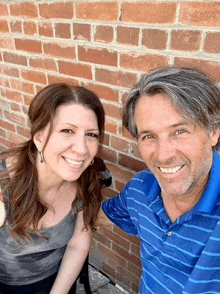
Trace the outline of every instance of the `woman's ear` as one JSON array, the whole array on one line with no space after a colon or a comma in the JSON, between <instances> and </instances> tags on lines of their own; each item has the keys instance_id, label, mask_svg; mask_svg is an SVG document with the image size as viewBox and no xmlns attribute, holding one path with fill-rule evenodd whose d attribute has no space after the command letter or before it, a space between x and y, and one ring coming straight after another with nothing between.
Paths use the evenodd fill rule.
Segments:
<instances>
[{"instance_id":1,"label":"woman's ear","mask_svg":"<svg viewBox=\"0 0 220 294\"><path fill-rule=\"evenodd\" d=\"M40 131L38 132L33 136L33 140L36 147L39 152L43 150L44 142L44 138L43 133L44 132Z\"/></svg>"}]
</instances>

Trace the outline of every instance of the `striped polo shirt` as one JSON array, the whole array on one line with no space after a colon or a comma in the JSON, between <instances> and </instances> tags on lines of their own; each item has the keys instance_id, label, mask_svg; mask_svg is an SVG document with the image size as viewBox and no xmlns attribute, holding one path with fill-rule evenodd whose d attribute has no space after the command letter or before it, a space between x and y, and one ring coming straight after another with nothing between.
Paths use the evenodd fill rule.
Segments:
<instances>
[{"instance_id":1,"label":"striped polo shirt","mask_svg":"<svg viewBox=\"0 0 220 294\"><path fill-rule=\"evenodd\" d=\"M172 223L166 215L160 195L160 188L157 181L151 172L147 169L136 174L125 186L120 194L103 202L102 205L103 210L110 220L126 232L134 235L138 234L140 241L140 253L142 265L142 273L139 291L140 294L144 294L153 293L158 294L173 293L177 294L198 293L220 293L220 159L217 152L213 151L213 163L209 174L209 178L205 189L197 204L190 210L183 214Z\"/></svg>"}]
</instances>

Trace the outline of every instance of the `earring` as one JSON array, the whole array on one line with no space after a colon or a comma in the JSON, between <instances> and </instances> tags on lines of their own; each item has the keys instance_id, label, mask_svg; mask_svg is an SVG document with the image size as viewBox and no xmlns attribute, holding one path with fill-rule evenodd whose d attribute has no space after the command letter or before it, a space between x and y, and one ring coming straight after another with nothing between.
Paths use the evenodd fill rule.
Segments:
<instances>
[{"instance_id":1,"label":"earring","mask_svg":"<svg viewBox=\"0 0 220 294\"><path fill-rule=\"evenodd\" d=\"M43 163L44 159L43 152L41 150L39 153L40 158L40 162Z\"/></svg>"},{"instance_id":2,"label":"earring","mask_svg":"<svg viewBox=\"0 0 220 294\"><path fill-rule=\"evenodd\" d=\"M90 164L91 165L93 165L94 161L94 159L93 159Z\"/></svg>"}]
</instances>

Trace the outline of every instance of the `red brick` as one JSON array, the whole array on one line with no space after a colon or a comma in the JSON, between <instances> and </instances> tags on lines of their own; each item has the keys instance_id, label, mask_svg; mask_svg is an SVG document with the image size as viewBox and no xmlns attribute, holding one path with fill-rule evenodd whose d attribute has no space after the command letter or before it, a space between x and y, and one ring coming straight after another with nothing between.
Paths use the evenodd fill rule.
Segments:
<instances>
[{"instance_id":1,"label":"red brick","mask_svg":"<svg viewBox=\"0 0 220 294\"><path fill-rule=\"evenodd\" d=\"M99 230L100 233L110 239L114 242L119 244L124 248L128 250L129 250L130 246L130 244L127 240L123 238L119 235L116 234L107 228L105 227L100 227ZM99 233L98 235L100 235Z\"/></svg>"},{"instance_id":2,"label":"red brick","mask_svg":"<svg viewBox=\"0 0 220 294\"><path fill-rule=\"evenodd\" d=\"M0 119L0 126L5 129L10 131L15 132L15 128L14 124L8 122L2 119Z\"/></svg>"},{"instance_id":3,"label":"red brick","mask_svg":"<svg viewBox=\"0 0 220 294\"><path fill-rule=\"evenodd\" d=\"M115 151L111 150L110 149L105 147L106 146L102 146L100 153L100 154L99 158L100 156L103 160L107 160L111 162L115 162L116 161L116 157L117 155Z\"/></svg>"},{"instance_id":4,"label":"red brick","mask_svg":"<svg viewBox=\"0 0 220 294\"><path fill-rule=\"evenodd\" d=\"M86 40L90 41L91 39L91 25L89 24L78 23L74 23L73 25L73 29L74 39L77 40Z\"/></svg>"},{"instance_id":5,"label":"red brick","mask_svg":"<svg viewBox=\"0 0 220 294\"><path fill-rule=\"evenodd\" d=\"M19 33L22 33L22 22L19 20L14 21L16 20L10 22L10 28L12 33L17 33L15 32Z\"/></svg>"},{"instance_id":6,"label":"red brick","mask_svg":"<svg viewBox=\"0 0 220 294\"><path fill-rule=\"evenodd\" d=\"M119 193L121 191L126 183L127 182L118 181L120 180L115 179L115 188Z\"/></svg>"},{"instance_id":7,"label":"red brick","mask_svg":"<svg viewBox=\"0 0 220 294\"><path fill-rule=\"evenodd\" d=\"M26 125L26 120L23 116L12 113L8 111L4 111L5 117L8 120L14 123L24 126Z\"/></svg>"},{"instance_id":8,"label":"red brick","mask_svg":"<svg viewBox=\"0 0 220 294\"><path fill-rule=\"evenodd\" d=\"M121 119L121 107L118 105L107 103L104 102L102 103L104 108L105 112L106 115L112 117L112 118Z\"/></svg>"},{"instance_id":9,"label":"red brick","mask_svg":"<svg viewBox=\"0 0 220 294\"><path fill-rule=\"evenodd\" d=\"M38 17L37 5L33 2L23 2L19 3L13 3L9 5L10 9L11 16L28 17L34 18Z\"/></svg>"},{"instance_id":10,"label":"red brick","mask_svg":"<svg viewBox=\"0 0 220 294\"><path fill-rule=\"evenodd\" d=\"M109 248L111 248L111 243L112 243L107 236L106 236L96 233L97 234L93 235L93 239L94 239L99 242L103 245Z\"/></svg>"},{"instance_id":11,"label":"red brick","mask_svg":"<svg viewBox=\"0 0 220 294\"><path fill-rule=\"evenodd\" d=\"M29 63L31 67L39 68L53 71L57 71L57 68L55 60L51 58L38 57L36 58L30 58Z\"/></svg>"},{"instance_id":12,"label":"red brick","mask_svg":"<svg viewBox=\"0 0 220 294\"><path fill-rule=\"evenodd\" d=\"M8 133L7 137L9 141L13 143L18 144L22 143L26 141L27 140L19 135L9 132Z\"/></svg>"},{"instance_id":13,"label":"red brick","mask_svg":"<svg viewBox=\"0 0 220 294\"><path fill-rule=\"evenodd\" d=\"M63 61L59 61L58 66L59 64L59 72L64 74L72 76L85 78L90 79L92 79L92 75L91 66L84 64L75 63Z\"/></svg>"},{"instance_id":14,"label":"red brick","mask_svg":"<svg viewBox=\"0 0 220 294\"><path fill-rule=\"evenodd\" d=\"M27 108L26 106L29 106L32 100L33 100L33 96L25 95L23 97L25 105L26 105L24 109L23 110L24 113L27 114L27 110L26 112Z\"/></svg>"},{"instance_id":15,"label":"red brick","mask_svg":"<svg viewBox=\"0 0 220 294\"><path fill-rule=\"evenodd\" d=\"M8 11L7 4L5 3L0 3L0 16L8 16Z\"/></svg>"},{"instance_id":16,"label":"red brick","mask_svg":"<svg viewBox=\"0 0 220 294\"><path fill-rule=\"evenodd\" d=\"M163 2L159 2L157 1L153 2L149 2L145 1L147 2L123 2L122 4L121 21L131 22L146 23L158 23L163 24L161 23L167 24L174 23L176 15L177 3Z\"/></svg>"},{"instance_id":17,"label":"red brick","mask_svg":"<svg viewBox=\"0 0 220 294\"><path fill-rule=\"evenodd\" d=\"M6 138L6 131L0 128L0 137L2 137Z\"/></svg>"},{"instance_id":18,"label":"red brick","mask_svg":"<svg viewBox=\"0 0 220 294\"><path fill-rule=\"evenodd\" d=\"M70 39L71 37L70 24L66 23L56 23L55 26L55 36L58 38L63 38Z\"/></svg>"},{"instance_id":19,"label":"red brick","mask_svg":"<svg viewBox=\"0 0 220 294\"><path fill-rule=\"evenodd\" d=\"M34 85L31 83L15 79L11 79L11 87L16 90L24 92L31 94L32 94L36 93L34 91Z\"/></svg>"},{"instance_id":20,"label":"red brick","mask_svg":"<svg viewBox=\"0 0 220 294\"><path fill-rule=\"evenodd\" d=\"M140 282L140 278L135 276L131 271L124 268L126 267L120 267L117 269L117 273L116 278L118 280L129 288L132 289L136 289L136 293L138 293L138 289L137 291ZM134 287L134 284L136 284L136 287Z\"/></svg>"},{"instance_id":21,"label":"red brick","mask_svg":"<svg viewBox=\"0 0 220 294\"><path fill-rule=\"evenodd\" d=\"M119 102L119 94L117 90L115 89L110 88L106 86L102 86L102 85L87 83L88 82L82 84L84 85L84 86L97 94L97 95L100 99L104 99L110 101Z\"/></svg>"},{"instance_id":22,"label":"red brick","mask_svg":"<svg viewBox=\"0 0 220 294\"><path fill-rule=\"evenodd\" d=\"M108 163L108 168L113 175L118 178L126 182L127 182L133 177L133 173L127 170L122 167L121 168L118 164Z\"/></svg>"},{"instance_id":23,"label":"red brick","mask_svg":"<svg viewBox=\"0 0 220 294\"><path fill-rule=\"evenodd\" d=\"M17 67L10 66L5 64L1 64L0 67L0 73L11 76L15 77L19 77L19 71Z\"/></svg>"},{"instance_id":24,"label":"red brick","mask_svg":"<svg viewBox=\"0 0 220 294\"><path fill-rule=\"evenodd\" d=\"M17 64L27 66L27 57L19 54L8 52L3 52L3 57L5 62Z\"/></svg>"},{"instance_id":25,"label":"red brick","mask_svg":"<svg viewBox=\"0 0 220 294\"><path fill-rule=\"evenodd\" d=\"M14 49L14 42L12 37L8 36L0 36L0 48L13 49Z\"/></svg>"},{"instance_id":26,"label":"red brick","mask_svg":"<svg viewBox=\"0 0 220 294\"><path fill-rule=\"evenodd\" d=\"M182 2L181 5L180 10L180 14L179 18L181 23L189 25L206 26L212 27L210 26L219 27L220 25L220 2L214 1L209 1L207 2Z\"/></svg>"},{"instance_id":27,"label":"red brick","mask_svg":"<svg viewBox=\"0 0 220 294\"><path fill-rule=\"evenodd\" d=\"M113 27L109 26L99 25L97 25L95 30L94 39L94 40L98 42L110 43L114 40L113 39L114 34Z\"/></svg>"},{"instance_id":28,"label":"red brick","mask_svg":"<svg viewBox=\"0 0 220 294\"><path fill-rule=\"evenodd\" d=\"M53 26L51 22L42 22L38 24L39 35L41 36L52 37L54 36L53 31Z\"/></svg>"},{"instance_id":29,"label":"red brick","mask_svg":"<svg viewBox=\"0 0 220 294\"><path fill-rule=\"evenodd\" d=\"M134 156L139 158L142 159L141 157L137 143L131 143L131 145L132 151L131 151Z\"/></svg>"},{"instance_id":30,"label":"red brick","mask_svg":"<svg viewBox=\"0 0 220 294\"><path fill-rule=\"evenodd\" d=\"M105 133L104 135L103 144L107 146L109 146L110 139L110 135Z\"/></svg>"},{"instance_id":31,"label":"red brick","mask_svg":"<svg viewBox=\"0 0 220 294\"><path fill-rule=\"evenodd\" d=\"M146 166L144 162L133 158L129 156L119 153L118 162L121 165L128 168L138 172L138 171L142 170L146 168Z\"/></svg>"},{"instance_id":32,"label":"red brick","mask_svg":"<svg viewBox=\"0 0 220 294\"><path fill-rule=\"evenodd\" d=\"M139 36L140 30L139 28L127 27L118 26L117 31L117 42L123 44L132 45L136 45L137 47L139 40Z\"/></svg>"},{"instance_id":33,"label":"red brick","mask_svg":"<svg viewBox=\"0 0 220 294\"><path fill-rule=\"evenodd\" d=\"M140 242L137 236L136 235L134 236L127 233L118 227L117 226L113 226L113 231L117 234L133 243L134 244L138 246L140 245Z\"/></svg>"},{"instance_id":34,"label":"red brick","mask_svg":"<svg viewBox=\"0 0 220 294\"><path fill-rule=\"evenodd\" d=\"M158 29L144 29L143 31L142 44L148 48L153 49L158 49L163 50L161 49L166 49L167 43L168 35L167 31Z\"/></svg>"},{"instance_id":35,"label":"red brick","mask_svg":"<svg viewBox=\"0 0 220 294\"><path fill-rule=\"evenodd\" d=\"M49 84L54 83L62 82L72 85L79 85L79 84L78 80L71 78L63 77L60 75L48 75L48 82Z\"/></svg>"},{"instance_id":36,"label":"red brick","mask_svg":"<svg viewBox=\"0 0 220 294\"><path fill-rule=\"evenodd\" d=\"M182 58L176 57L174 61L176 65L186 65L195 66L201 69L208 74L215 80L218 82L220 82L220 72L219 67L220 69L220 63L218 62L205 60Z\"/></svg>"},{"instance_id":37,"label":"red brick","mask_svg":"<svg viewBox=\"0 0 220 294\"><path fill-rule=\"evenodd\" d=\"M106 118L105 123L105 131L116 134L117 132L117 123L116 121L109 118Z\"/></svg>"},{"instance_id":38,"label":"red brick","mask_svg":"<svg viewBox=\"0 0 220 294\"><path fill-rule=\"evenodd\" d=\"M96 74L95 72L96 80L96 81L103 82L109 84L125 87L131 88L132 87L136 84L137 80L137 78L136 74L132 73L125 72L121 71L111 71L106 69L96 68Z\"/></svg>"},{"instance_id":39,"label":"red brick","mask_svg":"<svg viewBox=\"0 0 220 294\"><path fill-rule=\"evenodd\" d=\"M111 145L113 148L121 151L127 153L129 152L129 145L128 141L125 140L114 136L111 136Z\"/></svg>"},{"instance_id":40,"label":"red brick","mask_svg":"<svg viewBox=\"0 0 220 294\"><path fill-rule=\"evenodd\" d=\"M20 113L21 111L20 105L16 103L12 102L10 102L10 107L13 112L17 112Z\"/></svg>"},{"instance_id":41,"label":"red brick","mask_svg":"<svg viewBox=\"0 0 220 294\"><path fill-rule=\"evenodd\" d=\"M0 79L0 85L4 87L10 87L9 79L5 77L2 76Z\"/></svg>"},{"instance_id":42,"label":"red brick","mask_svg":"<svg viewBox=\"0 0 220 294\"><path fill-rule=\"evenodd\" d=\"M2 96L14 101L18 102L22 102L22 96L20 92L19 94L19 92L8 89L3 89L2 88L1 93Z\"/></svg>"},{"instance_id":43,"label":"red brick","mask_svg":"<svg viewBox=\"0 0 220 294\"><path fill-rule=\"evenodd\" d=\"M131 140L135 140L136 142L136 139L132 137L132 136L127 130L127 129L121 126L119 128L119 135Z\"/></svg>"},{"instance_id":44,"label":"red brick","mask_svg":"<svg viewBox=\"0 0 220 294\"><path fill-rule=\"evenodd\" d=\"M208 32L205 39L204 50L205 51L211 53L220 53L220 32Z\"/></svg>"},{"instance_id":45,"label":"red brick","mask_svg":"<svg viewBox=\"0 0 220 294\"><path fill-rule=\"evenodd\" d=\"M3 147L8 148L12 146L12 143L11 142L0 137L0 143L1 147L5 146Z\"/></svg>"},{"instance_id":46,"label":"red brick","mask_svg":"<svg viewBox=\"0 0 220 294\"><path fill-rule=\"evenodd\" d=\"M33 35L37 34L37 27L36 22L32 21L24 21L23 23L24 33L28 35Z\"/></svg>"},{"instance_id":47,"label":"red brick","mask_svg":"<svg viewBox=\"0 0 220 294\"><path fill-rule=\"evenodd\" d=\"M51 18L55 18L72 19L73 17L73 3L71 2L56 2L52 3L47 3L39 4L39 6L40 16L47 19Z\"/></svg>"},{"instance_id":48,"label":"red brick","mask_svg":"<svg viewBox=\"0 0 220 294\"><path fill-rule=\"evenodd\" d=\"M139 257L140 257L140 246L134 245L136 244L131 244L131 248L130 249L132 253Z\"/></svg>"},{"instance_id":49,"label":"red brick","mask_svg":"<svg viewBox=\"0 0 220 294\"><path fill-rule=\"evenodd\" d=\"M202 31L192 30L173 30L171 34L171 46L170 44L171 49L178 50L183 50L188 51L199 50L200 46L201 40Z\"/></svg>"},{"instance_id":50,"label":"red brick","mask_svg":"<svg viewBox=\"0 0 220 294\"><path fill-rule=\"evenodd\" d=\"M55 43L44 43L44 53L49 55L61 57L75 59L76 57L75 49L76 51L75 45L71 45L67 43L57 43L53 42Z\"/></svg>"},{"instance_id":51,"label":"red brick","mask_svg":"<svg viewBox=\"0 0 220 294\"><path fill-rule=\"evenodd\" d=\"M145 72L150 70L159 66L167 65L169 61L169 56L149 54L137 52L125 52L120 54L120 66L122 67Z\"/></svg>"},{"instance_id":52,"label":"red brick","mask_svg":"<svg viewBox=\"0 0 220 294\"><path fill-rule=\"evenodd\" d=\"M83 46L79 46L78 49L78 59L82 61L94 63L99 64L101 64L113 66L117 66L117 52L113 51L103 48L94 48Z\"/></svg>"},{"instance_id":53,"label":"red brick","mask_svg":"<svg viewBox=\"0 0 220 294\"><path fill-rule=\"evenodd\" d=\"M46 85L47 81L46 80L46 76L44 72L42 72L26 69L21 69L21 74L22 78L24 78L26 80L42 84Z\"/></svg>"},{"instance_id":54,"label":"red brick","mask_svg":"<svg viewBox=\"0 0 220 294\"><path fill-rule=\"evenodd\" d=\"M0 32L5 33L9 32L9 30L8 21L4 19L0 20Z\"/></svg>"},{"instance_id":55,"label":"red brick","mask_svg":"<svg viewBox=\"0 0 220 294\"><path fill-rule=\"evenodd\" d=\"M30 139L31 138L30 131L29 129L18 126L17 129L17 133L22 136L28 138L26 139Z\"/></svg>"},{"instance_id":56,"label":"red brick","mask_svg":"<svg viewBox=\"0 0 220 294\"><path fill-rule=\"evenodd\" d=\"M110 258L113 259L116 264L119 264L125 267L126 266L126 262L124 258L118 254L114 252L108 248L99 243L97 245L98 252L99 251L104 254L105 254L106 258Z\"/></svg>"},{"instance_id":57,"label":"red brick","mask_svg":"<svg viewBox=\"0 0 220 294\"><path fill-rule=\"evenodd\" d=\"M127 260L128 260L132 263L135 264L135 265L140 267L141 265L140 258L139 258L135 255L130 253L126 250L117 244L115 243L113 243L112 246L112 250Z\"/></svg>"},{"instance_id":58,"label":"red brick","mask_svg":"<svg viewBox=\"0 0 220 294\"><path fill-rule=\"evenodd\" d=\"M17 50L20 50L35 53L42 53L41 42L42 41L37 40L25 39L21 39L15 38L15 46Z\"/></svg>"},{"instance_id":59,"label":"red brick","mask_svg":"<svg viewBox=\"0 0 220 294\"><path fill-rule=\"evenodd\" d=\"M100 2L102 1L95 2L88 1L84 2L76 2L75 5L76 14L76 18L80 19L91 20L115 21L119 20L118 19L118 3L115 1L109 2L111 1L106 1Z\"/></svg>"}]
</instances>

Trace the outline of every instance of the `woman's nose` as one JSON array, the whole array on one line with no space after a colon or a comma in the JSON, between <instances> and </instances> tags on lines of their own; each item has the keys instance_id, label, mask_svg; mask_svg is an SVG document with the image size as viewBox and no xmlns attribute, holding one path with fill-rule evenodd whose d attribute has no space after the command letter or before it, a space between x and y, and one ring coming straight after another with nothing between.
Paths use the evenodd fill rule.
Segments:
<instances>
[{"instance_id":1,"label":"woman's nose","mask_svg":"<svg viewBox=\"0 0 220 294\"><path fill-rule=\"evenodd\" d=\"M83 136L77 136L75 137L74 138L74 139L72 143L72 149L73 151L78 153L80 154L84 154L86 153L88 148L87 147L87 142L85 137Z\"/></svg>"}]
</instances>

